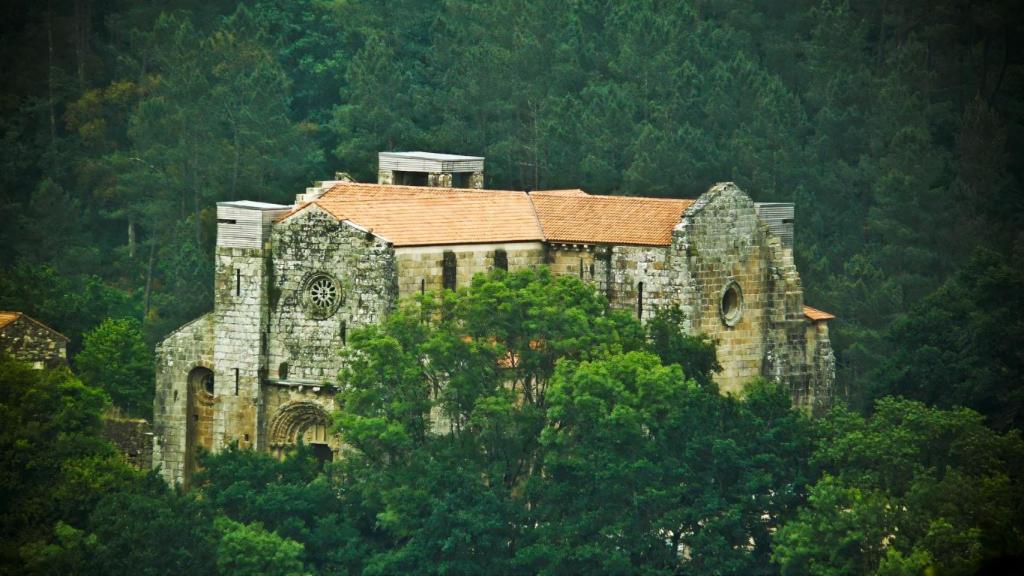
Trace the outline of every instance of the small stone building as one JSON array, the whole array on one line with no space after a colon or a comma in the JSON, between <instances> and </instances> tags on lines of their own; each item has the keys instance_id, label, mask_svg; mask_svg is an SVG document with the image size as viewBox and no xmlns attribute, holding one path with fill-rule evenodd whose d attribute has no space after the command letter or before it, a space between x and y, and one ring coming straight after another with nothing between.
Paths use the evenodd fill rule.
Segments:
<instances>
[{"instance_id":1,"label":"small stone building","mask_svg":"<svg viewBox=\"0 0 1024 576\"><path fill-rule=\"evenodd\" d=\"M67 365L67 346L69 339L59 332L20 312L8 311L0 311L0 352L7 354L38 369Z\"/></svg>"},{"instance_id":2,"label":"small stone building","mask_svg":"<svg viewBox=\"0 0 1024 576\"><path fill-rule=\"evenodd\" d=\"M802 286L792 256L793 206L788 204L756 204L733 183L717 184L696 200L591 195L581 190L505 191L482 189L484 158L413 152L380 154L378 184L363 184L344 179L321 183L298 196L293 206L244 201L218 203L214 310L171 333L157 348L154 463L169 482L188 484L197 448L216 451L232 443L274 454L302 439L326 460L336 456L341 441L329 433L340 351L352 330L381 320L403 298L429 290L466 286L475 273L547 266L556 274L574 274L605 294L613 306L649 319L659 307L677 303L686 314L686 330L715 338L723 371L716 377L723 391L734 392L752 378L765 377L785 384L797 404L815 412L831 405L835 365L826 325L832 315L804 306Z\"/></svg>"}]
</instances>

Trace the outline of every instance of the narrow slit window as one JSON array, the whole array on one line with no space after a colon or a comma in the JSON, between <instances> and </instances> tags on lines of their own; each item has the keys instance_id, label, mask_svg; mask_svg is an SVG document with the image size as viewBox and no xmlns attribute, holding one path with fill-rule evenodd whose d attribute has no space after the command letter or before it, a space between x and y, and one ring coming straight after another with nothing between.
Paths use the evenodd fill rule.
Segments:
<instances>
[{"instance_id":1,"label":"narrow slit window","mask_svg":"<svg viewBox=\"0 0 1024 576\"><path fill-rule=\"evenodd\" d=\"M579 266L578 270L579 274L579 277L582 281L584 278L584 265L583 258L579 258Z\"/></svg>"},{"instance_id":2,"label":"narrow slit window","mask_svg":"<svg viewBox=\"0 0 1024 576\"><path fill-rule=\"evenodd\" d=\"M238 270L236 267L235 271L236 281L236 296L240 296L240 293L241 273L239 268Z\"/></svg>"},{"instance_id":3,"label":"narrow slit window","mask_svg":"<svg viewBox=\"0 0 1024 576\"><path fill-rule=\"evenodd\" d=\"M239 393L240 379L240 369L235 367L234 372L234 377L235 393L236 397Z\"/></svg>"},{"instance_id":4,"label":"narrow slit window","mask_svg":"<svg viewBox=\"0 0 1024 576\"><path fill-rule=\"evenodd\" d=\"M425 294L425 279L422 279L421 277L420 287L420 291L421 295L424 294Z\"/></svg>"},{"instance_id":5,"label":"narrow slit window","mask_svg":"<svg viewBox=\"0 0 1024 576\"><path fill-rule=\"evenodd\" d=\"M506 250L502 249L496 249L494 253L494 268L503 270L508 272L508 258Z\"/></svg>"},{"instance_id":6,"label":"narrow slit window","mask_svg":"<svg viewBox=\"0 0 1024 576\"><path fill-rule=\"evenodd\" d=\"M637 286L637 318L642 320L643 306L643 282L639 282Z\"/></svg>"},{"instance_id":7,"label":"narrow slit window","mask_svg":"<svg viewBox=\"0 0 1024 576\"><path fill-rule=\"evenodd\" d=\"M340 324L340 337L343 345L347 345L347 321L342 320Z\"/></svg>"},{"instance_id":8,"label":"narrow slit window","mask_svg":"<svg viewBox=\"0 0 1024 576\"><path fill-rule=\"evenodd\" d=\"M457 263L456 256L453 251L446 250L443 255L442 270L443 288L446 289L455 290L456 286L457 268Z\"/></svg>"}]
</instances>

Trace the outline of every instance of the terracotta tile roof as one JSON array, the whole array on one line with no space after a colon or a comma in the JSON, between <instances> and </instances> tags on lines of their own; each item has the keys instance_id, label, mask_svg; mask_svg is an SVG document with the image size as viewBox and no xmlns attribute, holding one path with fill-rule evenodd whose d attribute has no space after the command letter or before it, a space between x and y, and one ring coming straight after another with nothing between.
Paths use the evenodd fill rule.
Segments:
<instances>
[{"instance_id":1,"label":"terracotta tile roof","mask_svg":"<svg viewBox=\"0 0 1024 576\"><path fill-rule=\"evenodd\" d=\"M555 242L660 246L670 245L673 227L681 221L684 211L694 204L692 200L637 197L555 193L539 191L530 194L542 225L546 240Z\"/></svg>"},{"instance_id":2,"label":"terracotta tile roof","mask_svg":"<svg viewBox=\"0 0 1024 576\"><path fill-rule=\"evenodd\" d=\"M286 220L311 204L316 204L338 219L350 221L399 246L417 246L532 241L664 246L670 244L672 230L693 200L591 195L579 189L526 192L367 184L344 182L333 187L320 198L299 206L278 221Z\"/></svg>"},{"instance_id":3,"label":"terracotta tile roof","mask_svg":"<svg viewBox=\"0 0 1024 576\"><path fill-rule=\"evenodd\" d=\"M412 246L529 241L543 241L543 234L527 195L523 192L488 190L477 190L349 183L341 183L313 202L340 220L349 220L392 242L396 246Z\"/></svg>"},{"instance_id":4,"label":"terracotta tile roof","mask_svg":"<svg viewBox=\"0 0 1024 576\"><path fill-rule=\"evenodd\" d=\"M588 193L581 189L559 189L557 190L539 190L534 193L549 195L570 196L588 196Z\"/></svg>"},{"instance_id":5,"label":"terracotta tile roof","mask_svg":"<svg viewBox=\"0 0 1024 576\"><path fill-rule=\"evenodd\" d=\"M835 316L829 313L805 305L803 308L804 315L809 319L813 321L826 321L835 319Z\"/></svg>"},{"instance_id":6,"label":"terracotta tile roof","mask_svg":"<svg viewBox=\"0 0 1024 576\"><path fill-rule=\"evenodd\" d=\"M0 328L5 327L16 320L21 316L21 312L5 311L0 311Z\"/></svg>"}]
</instances>

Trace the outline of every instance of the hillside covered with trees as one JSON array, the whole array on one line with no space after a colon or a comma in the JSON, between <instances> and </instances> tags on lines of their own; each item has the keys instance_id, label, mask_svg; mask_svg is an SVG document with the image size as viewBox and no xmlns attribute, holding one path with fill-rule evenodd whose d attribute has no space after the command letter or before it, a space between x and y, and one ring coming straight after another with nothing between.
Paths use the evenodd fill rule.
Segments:
<instances>
[{"instance_id":1,"label":"hillside covered with trees","mask_svg":"<svg viewBox=\"0 0 1024 576\"><path fill-rule=\"evenodd\" d=\"M4 3L0 50L0 248L0 310L21 310L71 337L72 371L32 372L5 360L0 364L1 574L390 573L915 574L936 565L942 574L971 574L990 559L1024 554L1021 426L1024 422L1024 11L1006 0L580 1L364 0L51 0ZM488 278L443 305L432 299L350 339L357 361L346 375L345 409L336 420L358 453L322 472L304 451L283 462L235 450L208 457L198 489L181 495L124 467L99 436L99 415L112 405L131 416L151 416L153 345L174 328L212 308L215 201L242 199L289 202L310 183L344 171L361 181L374 181L377 151L419 149L486 156L489 189L583 188L593 193L694 198L717 182L733 180L756 200L796 203L795 252L808 303L832 312L839 384L850 404L815 422L790 409L785 396L762 381L737 397L716 394L710 342L678 338L670 311L645 328L617 315L584 287L538 275ZM497 383L490 340L465 342L463 336L538 330L474 310L494 290L523 297L522 309L551 311L537 293L605 322L598 328L547 316L545 330L576 329L550 357L536 357L527 401L514 403ZM400 368L425 355L462 377L431 401L421 376ZM443 435L425 434L427 415L441 413L452 425Z\"/></svg>"}]
</instances>

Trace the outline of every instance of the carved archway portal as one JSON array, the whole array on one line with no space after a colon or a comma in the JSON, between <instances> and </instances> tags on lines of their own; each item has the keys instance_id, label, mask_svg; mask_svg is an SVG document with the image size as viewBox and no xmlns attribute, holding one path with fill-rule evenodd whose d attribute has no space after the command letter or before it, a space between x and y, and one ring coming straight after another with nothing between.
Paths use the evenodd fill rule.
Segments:
<instances>
[{"instance_id":1,"label":"carved archway portal","mask_svg":"<svg viewBox=\"0 0 1024 576\"><path fill-rule=\"evenodd\" d=\"M276 411L269 423L267 435L272 453L279 458L283 457L289 448L299 443L300 439L304 445L311 447L314 454L321 463L332 461L337 455L341 446L341 440L335 435L330 434L331 419L327 412L318 404L310 401L294 401L283 405Z\"/></svg>"}]
</instances>

